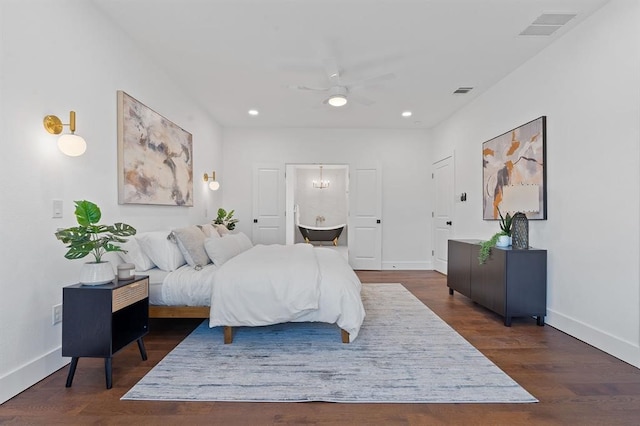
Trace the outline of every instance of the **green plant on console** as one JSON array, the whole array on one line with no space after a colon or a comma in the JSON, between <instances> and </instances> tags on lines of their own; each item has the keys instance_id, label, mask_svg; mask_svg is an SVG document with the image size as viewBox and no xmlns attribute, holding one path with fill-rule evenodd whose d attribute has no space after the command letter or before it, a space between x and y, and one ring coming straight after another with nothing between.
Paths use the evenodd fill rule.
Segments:
<instances>
[{"instance_id":1,"label":"green plant on console","mask_svg":"<svg viewBox=\"0 0 640 426\"><path fill-rule=\"evenodd\" d=\"M498 211L500 218L500 227L501 231L493 235L488 241L484 241L480 243L480 249L478 259L480 264L484 264L489 257L491 253L491 248L495 246L500 236L511 236L512 224L512 216L508 213L504 217L498 207Z\"/></svg>"},{"instance_id":2,"label":"green plant on console","mask_svg":"<svg viewBox=\"0 0 640 426\"><path fill-rule=\"evenodd\" d=\"M498 207L498 211L500 218L500 228L503 233L503 235L511 236L512 224L513 217L508 213L504 218Z\"/></svg>"},{"instance_id":3,"label":"green plant on console","mask_svg":"<svg viewBox=\"0 0 640 426\"><path fill-rule=\"evenodd\" d=\"M485 264L491 253L491 248L494 247L497 241L500 236L506 235L502 230L492 236L489 240L480 242L480 248L478 258L480 264Z\"/></svg>"},{"instance_id":4,"label":"green plant on console","mask_svg":"<svg viewBox=\"0 0 640 426\"><path fill-rule=\"evenodd\" d=\"M235 225L238 221L238 219L233 218L234 210L227 212L224 208L219 208L217 217L214 221L215 224L224 225L227 229L232 230L235 228Z\"/></svg>"},{"instance_id":5,"label":"green plant on console","mask_svg":"<svg viewBox=\"0 0 640 426\"><path fill-rule=\"evenodd\" d=\"M128 240L122 237L132 236L136 234L136 229L127 224L121 223L116 223L113 225L98 225L101 218L101 212L99 206L89 201L83 200L81 201L74 201L76 207L75 214L78 226L58 230L55 234L58 240L62 241L69 249L65 255L66 259L79 259L91 254L94 256L96 264L102 262L102 256L107 252L126 252L116 243L123 243Z\"/></svg>"}]
</instances>

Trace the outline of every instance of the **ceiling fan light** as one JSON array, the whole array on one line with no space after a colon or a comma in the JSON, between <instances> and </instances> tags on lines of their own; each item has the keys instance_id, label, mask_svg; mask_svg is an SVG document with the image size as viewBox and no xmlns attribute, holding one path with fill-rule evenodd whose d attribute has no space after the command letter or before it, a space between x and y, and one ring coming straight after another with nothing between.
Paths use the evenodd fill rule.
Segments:
<instances>
[{"instance_id":1,"label":"ceiling fan light","mask_svg":"<svg viewBox=\"0 0 640 426\"><path fill-rule=\"evenodd\" d=\"M332 106L335 107L339 107L343 106L347 104L347 100L346 96L337 94L339 95L332 95L332 96L328 98L327 103Z\"/></svg>"}]
</instances>

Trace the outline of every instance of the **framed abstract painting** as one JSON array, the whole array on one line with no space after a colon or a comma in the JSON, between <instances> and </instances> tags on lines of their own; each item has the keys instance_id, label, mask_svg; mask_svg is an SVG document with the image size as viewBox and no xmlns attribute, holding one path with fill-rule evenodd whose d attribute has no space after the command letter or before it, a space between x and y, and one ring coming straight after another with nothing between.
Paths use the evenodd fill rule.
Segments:
<instances>
[{"instance_id":1,"label":"framed abstract painting","mask_svg":"<svg viewBox=\"0 0 640 426\"><path fill-rule=\"evenodd\" d=\"M519 191L533 196L536 208L524 212L529 220L542 220L547 219L546 174L546 117L542 116L483 143L482 151L483 161L483 220L494 220L499 218L499 210L504 213L507 209L504 205L504 194L506 189L521 188L526 191ZM531 205L531 201L524 203Z\"/></svg>"},{"instance_id":2,"label":"framed abstract painting","mask_svg":"<svg viewBox=\"0 0 640 426\"><path fill-rule=\"evenodd\" d=\"M117 91L118 145L118 204L142 204L184 206L193 206L193 146L191 134L124 92Z\"/></svg>"}]
</instances>

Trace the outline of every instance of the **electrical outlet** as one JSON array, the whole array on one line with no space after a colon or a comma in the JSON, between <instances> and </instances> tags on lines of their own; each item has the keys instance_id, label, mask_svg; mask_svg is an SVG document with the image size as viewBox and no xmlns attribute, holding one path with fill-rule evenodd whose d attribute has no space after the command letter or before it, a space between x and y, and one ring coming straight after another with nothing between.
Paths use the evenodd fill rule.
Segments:
<instances>
[{"instance_id":1,"label":"electrical outlet","mask_svg":"<svg viewBox=\"0 0 640 426\"><path fill-rule=\"evenodd\" d=\"M57 304L59 305L54 305L52 308L52 325L54 325L62 322L62 304Z\"/></svg>"}]
</instances>

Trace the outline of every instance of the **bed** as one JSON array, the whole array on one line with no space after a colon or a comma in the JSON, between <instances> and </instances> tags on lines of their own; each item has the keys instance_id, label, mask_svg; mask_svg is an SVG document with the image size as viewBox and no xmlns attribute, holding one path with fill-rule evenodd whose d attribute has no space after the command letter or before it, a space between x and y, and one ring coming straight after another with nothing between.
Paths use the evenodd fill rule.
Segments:
<instances>
[{"instance_id":1,"label":"bed","mask_svg":"<svg viewBox=\"0 0 640 426\"><path fill-rule=\"evenodd\" d=\"M209 318L210 327L223 326L225 343L232 343L234 327L267 325L290 322L322 322L335 324L340 328L343 342L348 343L357 337L365 315L360 295L361 283L343 256L330 248L314 247L309 244L281 245L249 245L230 256L225 250L225 259L213 250L208 251L214 262L196 268L188 263L171 271L162 270L157 267L136 273L150 275L150 318L178 317ZM235 236L224 236L214 244L231 244ZM247 238L243 235L236 238Z\"/></svg>"}]
</instances>

